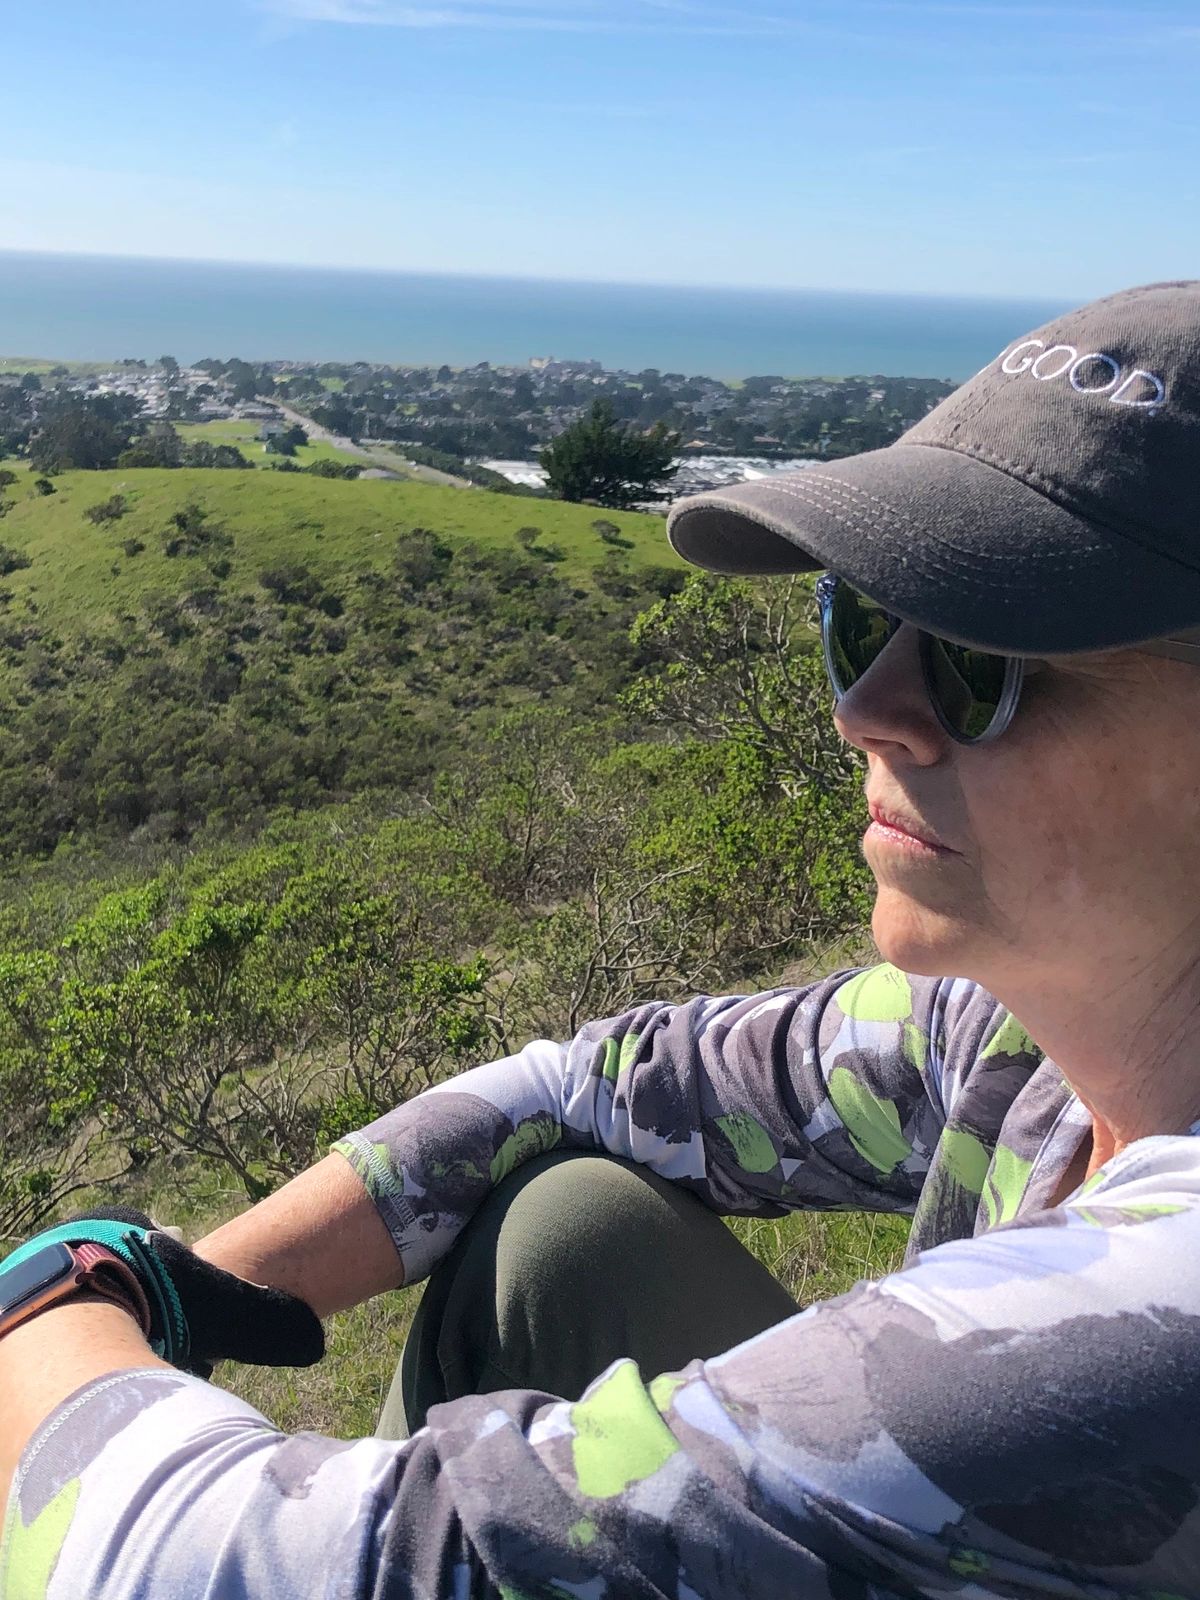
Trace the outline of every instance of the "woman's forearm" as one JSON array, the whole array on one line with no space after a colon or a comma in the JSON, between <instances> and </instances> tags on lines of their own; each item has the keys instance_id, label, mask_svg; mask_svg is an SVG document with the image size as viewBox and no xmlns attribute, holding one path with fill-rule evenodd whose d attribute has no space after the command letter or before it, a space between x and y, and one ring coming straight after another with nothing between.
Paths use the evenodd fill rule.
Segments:
<instances>
[{"instance_id":1,"label":"woman's forearm","mask_svg":"<svg viewBox=\"0 0 1200 1600\"><path fill-rule=\"evenodd\" d=\"M321 1318L403 1285L403 1267L387 1229L360 1178L342 1156L332 1153L258 1204L193 1245L197 1253L214 1264L252 1282L284 1289L304 1299Z\"/></svg>"}]
</instances>

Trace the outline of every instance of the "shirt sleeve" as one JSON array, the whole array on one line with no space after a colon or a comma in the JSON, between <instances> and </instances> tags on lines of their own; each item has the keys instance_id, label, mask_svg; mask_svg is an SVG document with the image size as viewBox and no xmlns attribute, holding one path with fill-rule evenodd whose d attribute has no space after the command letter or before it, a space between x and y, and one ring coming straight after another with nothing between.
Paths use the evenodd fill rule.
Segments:
<instances>
[{"instance_id":1,"label":"shirt sleeve","mask_svg":"<svg viewBox=\"0 0 1200 1600\"><path fill-rule=\"evenodd\" d=\"M417 1097L333 1145L359 1172L391 1233L411 1284L431 1271L491 1188L524 1160L559 1147L592 1148L632 1160L686 1187L719 1213L778 1215L797 1208L912 1212L957 1089L999 1007L994 999L962 980L913 977L883 965L832 976L812 985L751 996L701 997L684 1004L648 1003L609 1020L590 1022L567 1044L536 1041L517 1054L474 1069Z\"/></svg>"},{"instance_id":2,"label":"shirt sleeve","mask_svg":"<svg viewBox=\"0 0 1200 1600\"><path fill-rule=\"evenodd\" d=\"M1193 1595L1200 1564L1200 1276L1178 1270L1200 1250L1200 1147L1194 1139L1140 1140L1071 1205L928 1252L911 1268L800 1314L723 1355L647 1382L632 1361L616 1362L575 1402L514 1390L434 1407L427 1426L406 1443L282 1435L250 1407L201 1381L162 1370L118 1374L91 1385L53 1412L26 1450L10 1498L0 1557L0 1597L14 1600L462 1600L473 1595L552 1600L742 1600L787 1594L805 1600L955 1595L960 1600L1092 1600L1119 1594Z\"/></svg>"}]
</instances>

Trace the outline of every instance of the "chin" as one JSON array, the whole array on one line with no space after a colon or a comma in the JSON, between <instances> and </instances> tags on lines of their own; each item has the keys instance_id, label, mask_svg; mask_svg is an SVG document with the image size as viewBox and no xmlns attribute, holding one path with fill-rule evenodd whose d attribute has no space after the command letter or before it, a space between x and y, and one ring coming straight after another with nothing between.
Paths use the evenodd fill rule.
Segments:
<instances>
[{"instance_id":1,"label":"chin","mask_svg":"<svg viewBox=\"0 0 1200 1600\"><path fill-rule=\"evenodd\" d=\"M881 888L877 896L872 919L872 934L883 959L903 971L926 976L970 976L971 954L979 933L960 917L923 905L892 889Z\"/></svg>"}]
</instances>

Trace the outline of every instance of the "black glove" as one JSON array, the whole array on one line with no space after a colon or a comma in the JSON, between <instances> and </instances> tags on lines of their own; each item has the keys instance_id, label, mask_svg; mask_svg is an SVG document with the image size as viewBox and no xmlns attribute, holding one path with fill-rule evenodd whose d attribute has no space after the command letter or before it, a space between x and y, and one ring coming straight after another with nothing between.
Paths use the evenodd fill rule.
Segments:
<instances>
[{"instance_id":1,"label":"black glove","mask_svg":"<svg viewBox=\"0 0 1200 1600\"><path fill-rule=\"evenodd\" d=\"M143 1212L121 1206L97 1208L48 1231L65 1242L81 1242L91 1238L112 1248L136 1271L152 1312L151 1345L164 1359L183 1370L207 1379L220 1359L272 1366L309 1366L321 1360L326 1350L321 1322L304 1300L278 1289L256 1285L216 1267L161 1229Z\"/></svg>"}]
</instances>

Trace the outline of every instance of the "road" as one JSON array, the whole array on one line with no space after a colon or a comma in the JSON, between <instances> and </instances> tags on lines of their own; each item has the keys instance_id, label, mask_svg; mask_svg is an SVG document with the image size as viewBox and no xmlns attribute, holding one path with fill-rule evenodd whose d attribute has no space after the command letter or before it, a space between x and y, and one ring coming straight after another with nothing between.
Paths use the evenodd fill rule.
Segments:
<instances>
[{"instance_id":1,"label":"road","mask_svg":"<svg viewBox=\"0 0 1200 1600\"><path fill-rule=\"evenodd\" d=\"M396 472L400 475L417 481L460 488L474 488L468 480L409 461L396 450L380 447L373 450L329 431L305 416L280 403L276 398L266 402L276 405L288 421L302 426L311 439L320 440L374 467Z\"/></svg>"}]
</instances>

